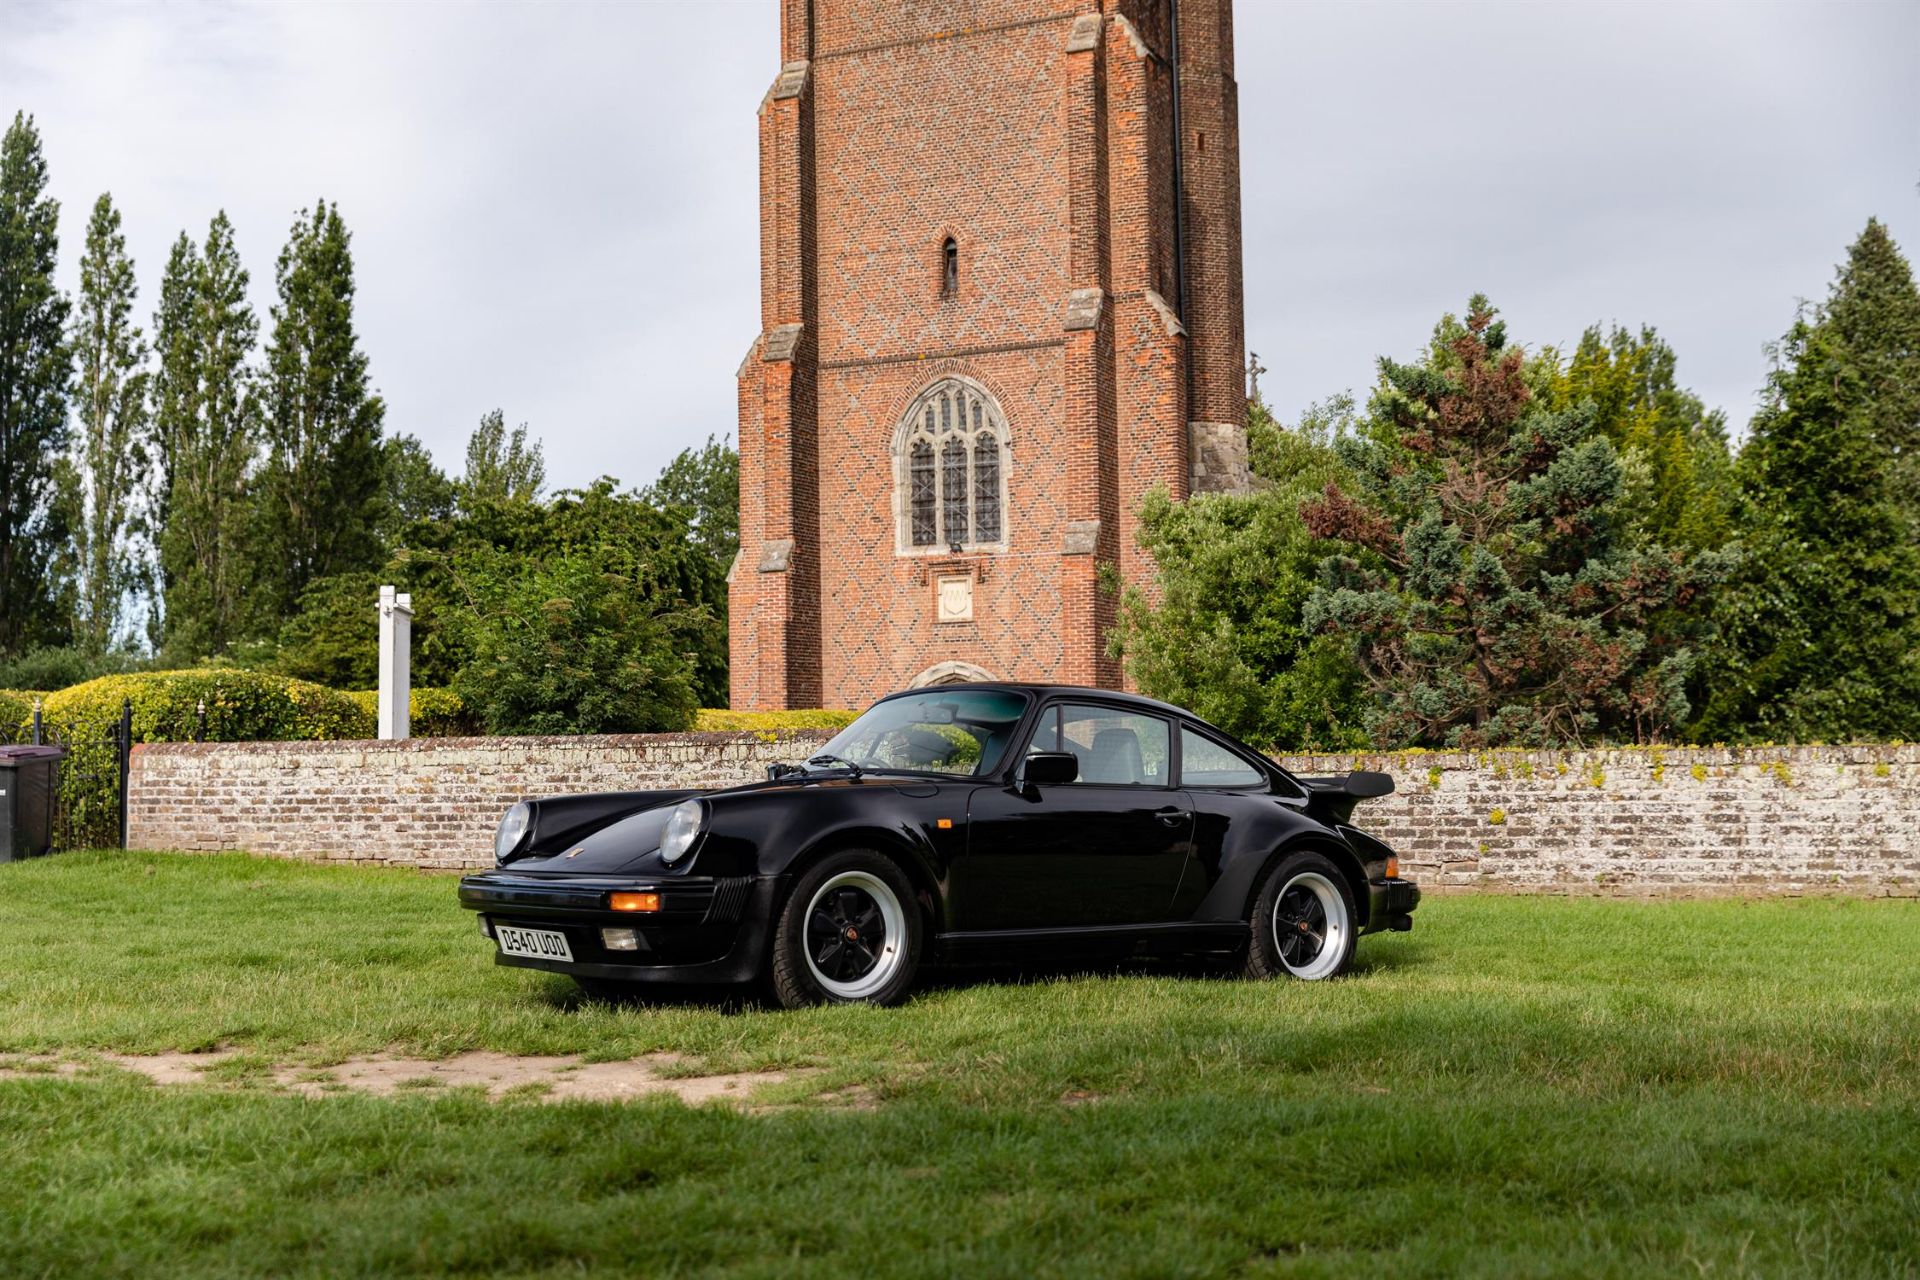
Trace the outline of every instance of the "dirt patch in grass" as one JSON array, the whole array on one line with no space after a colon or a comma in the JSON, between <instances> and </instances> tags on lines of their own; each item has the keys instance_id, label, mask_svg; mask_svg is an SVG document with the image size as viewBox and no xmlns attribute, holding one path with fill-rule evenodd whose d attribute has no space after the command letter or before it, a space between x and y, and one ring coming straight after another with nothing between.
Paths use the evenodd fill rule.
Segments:
<instances>
[{"instance_id":1,"label":"dirt patch in grass","mask_svg":"<svg viewBox=\"0 0 1920 1280\"><path fill-rule=\"evenodd\" d=\"M312 1097L348 1092L388 1095L447 1087L481 1087L490 1098L614 1101L671 1094L690 1104L746 1101L759 1086L784 1083L803 1072L765 1071L705 1075L676 1073L684 1061L671 1053L614 1062L585 1062L580 1056L527 1056L488 1052L469 1052L442 1059L416 1058L384 1053L350 1058L329 1066L272 1065L246 1075L284 1091ZM205 1052L0 1060L0 1079L25 1076L78 1075L105 1064L138 1074L160 1085L221 1083L221 1069L242 1056L236 1049Z\"/></svg>"}]
</instances>

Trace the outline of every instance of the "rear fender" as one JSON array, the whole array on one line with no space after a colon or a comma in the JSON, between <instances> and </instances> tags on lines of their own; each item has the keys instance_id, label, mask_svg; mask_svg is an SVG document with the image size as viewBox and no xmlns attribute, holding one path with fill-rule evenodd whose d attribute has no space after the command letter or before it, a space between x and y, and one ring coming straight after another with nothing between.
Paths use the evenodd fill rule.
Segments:
<instances>
[{"instance_id":1,"label":"rear fender","mask_svg":"<svg viewBox=\"0 0 1920 1280\"><path fill-rule=\"evenodd\" d=\"M1242 918L1250 918L1255 901L1273 869L1288 857L1301 852L1314 852L1326 857L1340 870L1352 893L1355 906L1357 928L1364 930L1369 922L1370 901L1366 871L1361 859L1354 850L1343 843L1323 836L1310 835L1290 841L1271 853L1252 883L1243 907Z\"/></svg>"}]
</instances>

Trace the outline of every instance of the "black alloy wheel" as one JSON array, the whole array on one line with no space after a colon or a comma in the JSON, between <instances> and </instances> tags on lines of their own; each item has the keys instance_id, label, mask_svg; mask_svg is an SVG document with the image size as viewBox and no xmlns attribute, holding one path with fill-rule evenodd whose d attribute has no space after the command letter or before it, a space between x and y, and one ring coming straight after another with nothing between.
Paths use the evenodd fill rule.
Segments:
<instances>
[{"instance_id":1,"label":"black alloy wheel","mask_svg":"<svg viewBox=\"0 0 1920 1280\"><path fill-rule=\"evenodd\" d=\"M845 850L830 855L800 875L777 917L768 978L776 1001L789 1008L825 1003L896 1004L908 993L917 965L923 928L918 905L907 877L890 859L869 850Z\"/></svg>"},{"instance_id":2,"label":"black alloy wheel","mask_svg":"<svg viewBox=\"0 0 1920 1280\"><path fill-rule=\"evenodd\" d=\"M1357 942L1358 918L1353 892L1346 877L1326 855L1305 851L1282 858L1263 880L1248 916L1249 938L1245 974L1256 979L1287 976L1305 980L1320 980L1337 976L1350 966Z\"/></svg>"}]
</instances>

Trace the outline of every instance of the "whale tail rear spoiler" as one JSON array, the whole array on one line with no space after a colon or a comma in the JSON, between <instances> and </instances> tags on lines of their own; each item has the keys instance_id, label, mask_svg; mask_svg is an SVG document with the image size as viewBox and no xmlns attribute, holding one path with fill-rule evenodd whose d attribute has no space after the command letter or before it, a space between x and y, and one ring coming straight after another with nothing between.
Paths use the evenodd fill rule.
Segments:
<instances>
[{"instance_id":1,"label":"whale tail rear spoiler","mask_svg":"<svg viewBox=\"0 0 1920 1280\"><path fill-rule=\"evenodd\" d=\"M1308 790L1309 810L1327 815L1338 823L1347 822L1359 801L1387 796L1395 791L1393 776L1384 772L1357 770L1342 775L1302 777L1296 779Z\"/></svg>"}]
</instances>

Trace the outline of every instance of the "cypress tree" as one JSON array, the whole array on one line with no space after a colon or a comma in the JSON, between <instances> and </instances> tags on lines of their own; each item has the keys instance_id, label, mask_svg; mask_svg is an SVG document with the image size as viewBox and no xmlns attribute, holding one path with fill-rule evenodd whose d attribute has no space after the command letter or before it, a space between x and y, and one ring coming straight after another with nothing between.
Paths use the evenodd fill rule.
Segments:
<instances>
[{"instance_id":1,"label":"cypress tree","mask_svg":"<svg viewBox=\"0 0 1920 1280\"><path fill-rule=\"evenodd\" d=\"M102 653L119 637L124 603L139 577L130 541L139 531L134 504L147 467L147 352L143 336L131 319L137 292L133 263L126 252L120 214L107 193L97 199L89 224L73 338L78 380L76 390L81 431L75 452L75 470L83 488L81 518L73 531L82 587L76 630L89 652Z\"/></svg>"},{"instance_id":2,"label":"cypress tree","mask_svg":"<svg viewBox=\"0 0 1920 1280\"><path fill-rule=\"evenodd\" d=\"M259 573L248 548L248 479L257 448L257 412L250 361L259 326L245 295L250 278L239 260L230 223L223 211L211 221L204 254L183 233L172 248L154 323L159 362L153 390L159 554L165 614L161 648L170 660L191 660L220 654L240 635L248 592Z\"/></svg>"},{"instance_id":3,"label":"cypress tree","mask_svg":"<svg viewBox=\"0 0 1920 1280\"><path fill-rule=\"evenodd\" d=\"M1696 736L1731 740L1837 741L1920 737L1920 545L1915 545L1908 454L1920 357L1913 318L1920 310L1908 266L1877 223L1868 223L1825 304L1802 315L1777 346L1765 400L1738 460L1748 554L1745 575L1723 602L1729 650Z\"/></svg>"},{"instance_id":4,"label":"cypress tree","mask_svg":"<svg viewBox=\"0 0 1920 1280\"><path fill-rule=\"evenodd\" d=\"M297 216L275 272L279 299L266 360L264 424L267 452L257 512L267 622L279 619L315 578L377 567L382 562L379 527L383 474L383 401L369 390L367 357L358 347L351 314L355 290L349 235L336 207L322 201Z\"/></svg>"},{"instance_id":5,"label":"cypress tree","mask_svg":"<svg viewBox=\"0 0 1920 1280\"><path fill-rule=\"evenodd\" d=\"M59 204L45 194L48 172L32 118L18 112L0 143L0 655L68 638L68 616L54 570L65 549L66 531L56 478L67 441L66 399L70 378L69 352L64 339L69 305L54 285Z\"/></svg>"}]
</instances>

